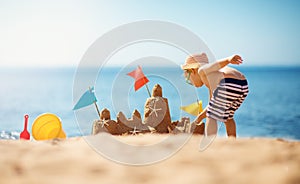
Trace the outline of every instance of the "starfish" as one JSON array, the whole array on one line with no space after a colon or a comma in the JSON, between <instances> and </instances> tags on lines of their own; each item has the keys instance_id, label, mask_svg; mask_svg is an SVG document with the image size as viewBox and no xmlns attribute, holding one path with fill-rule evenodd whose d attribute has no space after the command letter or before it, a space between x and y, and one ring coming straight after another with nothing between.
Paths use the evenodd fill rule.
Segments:
<instances>
[{"instance_id":1,"label":"starfish","mask_svg":"<svg viewBox=\"0 0 300 184\"><path fill-rule=\"evenodd\" d=\"M162 110L162 108L156 108L156 101L158 101L158 99L156 99L153 101L151 101L152 104L148 107L152 110L151 111L150 115L154 112L157 118L158 116L157 111ZM153 108L151 107L153 104L154 107ZM152 103L154 102L154 104Z\"/></svg>"},{"instance_id":2,"label":"starfish","mask_svg":"<svg viewBox=\"0 0 300 184\"><path fill-rule=\"evenodd\" d=\"M108 120L100 120L101 122L101 126L103 129L104 125L105 125L109 126L108 122L107 124Z\"/></svg>"},{"instance_id":3,"label":"starfish","mask_svg":"<svg viewBox=\"0 0 300 184\"><path fill-rule=\"evenodd\" d=\"M156 129L150 126L148 126L149 131L150 129L151 134L158 132L156 130Z\"/></svg>"},{"instance_id":4,"label":"starfish","mask_svg":"<svg viewBox=\"0 0 300 184\"><path fill-rule=\"evenodd\" d=\"M131 135L138 135L136 134L141 132L142 131L136 130L136 125L133 130L134 131L131 131L129 132L133 134Z\"/></svg>"}]
</instances>

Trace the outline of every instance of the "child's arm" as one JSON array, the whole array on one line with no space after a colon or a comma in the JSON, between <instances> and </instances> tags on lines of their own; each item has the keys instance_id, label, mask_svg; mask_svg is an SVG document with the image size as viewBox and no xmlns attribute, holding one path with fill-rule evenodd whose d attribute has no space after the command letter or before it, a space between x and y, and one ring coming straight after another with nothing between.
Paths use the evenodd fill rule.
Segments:
<instances>
[{"instance_id":1,"label":"child's arm","mask_svg":"<svg viewBox=\"0 0 300 184\"><path fill-rule=\"evenodd\" d=\"M239 55L233 55L233 56L219 60L213 63L207 64L199 68L198 73L201 75L199 76L206 75L212 72L217 71L224 67L230 63L233 64L237 64L237 65L241 64L243 60L242 59Z\"/></svg>"},{"instance_id":2,"label":"child's arm","mask_svg":"<svg viewBox=\"0 0 300 184\"><path fill-rule=\"evenodd\" d=\"M201 111L193 122L194 123L198 124L199 123L205 118L206 118L206 116L208 105L202 110L202 113ZM207 100L210 100L212 96L212 92L213 91L209 90L209 99Z\"/></svg>"},{"instance_id":3,"label":"child's arm","mask_svg":"<svg viewBox=\"0 0 300 184\"><path fill-rule=\"evenodd\" d=\"M206 118L207 107L204 109L203 110L196 118L193 122L194 123L198 124L199 123L205 118Z\"/></svg>"}]
</instances>

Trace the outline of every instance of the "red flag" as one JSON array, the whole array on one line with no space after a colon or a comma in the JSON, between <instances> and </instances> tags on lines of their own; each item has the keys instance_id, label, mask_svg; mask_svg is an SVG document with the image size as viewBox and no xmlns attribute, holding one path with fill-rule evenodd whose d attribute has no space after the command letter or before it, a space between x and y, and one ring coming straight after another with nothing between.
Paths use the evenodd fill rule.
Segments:
<instances>
[{"instance_id":1,"label":"red flag","mask_svg":"<svg viewBox=\"0 0 300 184\"><path fill-rule=\"evenodd\" d=\"M135 70L127 74L128 75L134 78L135 80L135 85L134 83L135 91L136 91L144 85L149 82L149 81L143 73L142 69L139 65L138 68Z\"/></svg>"}]
</instances>

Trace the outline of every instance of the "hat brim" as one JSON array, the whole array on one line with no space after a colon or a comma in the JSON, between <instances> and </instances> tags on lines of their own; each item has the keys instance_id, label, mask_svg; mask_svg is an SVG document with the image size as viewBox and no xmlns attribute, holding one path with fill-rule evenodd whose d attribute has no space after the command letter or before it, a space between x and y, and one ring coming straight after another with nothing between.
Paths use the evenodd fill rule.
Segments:
<instances>
[{"instance_id":1,"label":"hat brim","mask_svg":"<svg viewBox=\"0 0 300 184\"><path fill-rule=\"evenodd\" d=\"M200 67L200 63L190 63L192 64L187 64L181 65L181 67L184 71L186 69L190 69L199 68Z\"/></svg>"}]
</instances>

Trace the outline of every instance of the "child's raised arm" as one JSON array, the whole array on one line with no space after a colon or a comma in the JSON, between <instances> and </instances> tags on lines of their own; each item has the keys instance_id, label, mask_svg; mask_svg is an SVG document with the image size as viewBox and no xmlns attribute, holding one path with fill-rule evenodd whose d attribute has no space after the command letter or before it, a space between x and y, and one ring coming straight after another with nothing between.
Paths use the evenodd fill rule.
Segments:
<instances>
[{"instance_id":1,"label":"child's raised arm","mask_svg":"<svg viewBox=\"0 0 300 184\"><path fill-rule=\"evenodd\" d=\"M242 60L241 56L237 55L233 55L233 56L228 57L217 61L213 63L207 64L199 68L198 73L201 75L205 75L215 71L217 71L224 67L230 63L233 64L237 64L237 65L241 64L243 60Z\"/></svg>"}]
</instances>

